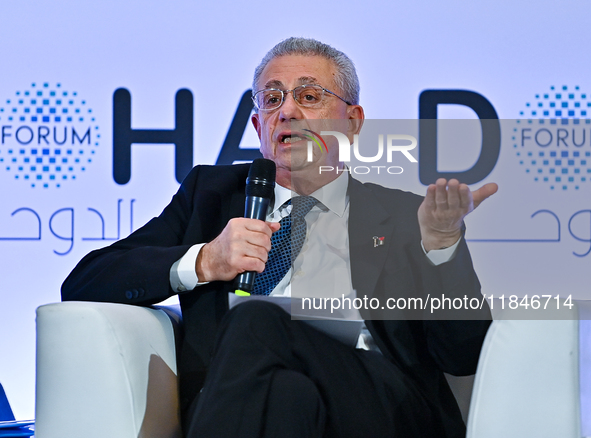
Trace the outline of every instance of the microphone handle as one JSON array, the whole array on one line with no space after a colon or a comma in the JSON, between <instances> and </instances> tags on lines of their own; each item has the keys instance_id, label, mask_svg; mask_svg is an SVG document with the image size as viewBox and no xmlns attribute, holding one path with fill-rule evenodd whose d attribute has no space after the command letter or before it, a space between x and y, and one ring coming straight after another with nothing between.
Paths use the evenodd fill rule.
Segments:
<instances>
[{"instance_id":1,"label":"microphone handle","mask_svg":"<svg viewBox=\"0 0 591 438\"><path fill-rule=\"evenodd\" d=\"M257 219L265 221L266 219L267 211L270 203L270 199L261 197L253 196L247 196L245 203L245 212L244 217L247 218Z\"/></svg>"},{"instance_id":2,"label":"microphone handle","mask_svg":"<svg viewBox=\"0 0 591 438\"><path fill-rule=\"evenodd\" d=\"M262 220L266 219L267 212L270 202L270 198L265 198L253 196L247 196L245 203L245 212L244 217ZM256 272L252 271L248 271L241 274L236 278L235 283L236 293L240 295L249 295L253 288L256 275Z\"/></svg>"}]
</instances>

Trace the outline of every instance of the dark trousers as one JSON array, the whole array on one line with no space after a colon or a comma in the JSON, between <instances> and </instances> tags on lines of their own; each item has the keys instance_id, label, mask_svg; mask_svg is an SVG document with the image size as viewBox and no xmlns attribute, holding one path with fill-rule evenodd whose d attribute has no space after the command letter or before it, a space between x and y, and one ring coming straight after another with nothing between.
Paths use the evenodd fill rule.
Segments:
<instances>
[{"instance_id":1,"label":"dark trousers","mask_svg":"<svg viewBox=\"0 0 591 438\"><path fill-rule=\"evenodd\" d=\"M257 300L239 305L228 312L222 324L214 355L203 389L188 421L186 438L221 437L275 437L279 438L328 437L361 437L365 438L394 437L429 437L438 435L433 426L429 408L409 378L379 353L353 349L314 329L301 321L292 321L289 315L276 305Z\"/></svg>"}]
</instances>

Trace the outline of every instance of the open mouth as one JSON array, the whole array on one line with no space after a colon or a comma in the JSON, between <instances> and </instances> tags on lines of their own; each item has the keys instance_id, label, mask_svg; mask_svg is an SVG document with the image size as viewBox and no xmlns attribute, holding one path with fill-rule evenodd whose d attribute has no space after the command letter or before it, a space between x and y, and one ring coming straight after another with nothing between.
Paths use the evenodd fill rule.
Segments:
<instances>
[{"instance_id":1,"label":"open mouth","mask_svg":"<svg viewBox=\"0 0 591 438\"><path fill-rule=\"evenodd\" d=\"M304 140L304 138L299 136L296 134L287 134L280 137L280 143L287 144L289 144Z\"/></svg>"}]
</instances>

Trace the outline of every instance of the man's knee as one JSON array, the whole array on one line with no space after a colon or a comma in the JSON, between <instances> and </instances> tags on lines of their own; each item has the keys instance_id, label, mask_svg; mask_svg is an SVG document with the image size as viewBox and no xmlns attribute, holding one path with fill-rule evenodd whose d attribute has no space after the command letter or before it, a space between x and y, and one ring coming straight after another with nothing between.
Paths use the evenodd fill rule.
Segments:
<instances>
[{"instance_id":1,"label":"man's knee","mask_svg":"<svg viewBox=\"0 0 591 438\"><path fill-rule=\"evenodd\" d=\"M310 378L299 372L285 369L279 369L274 373L267 400L266 419L266 436L299 437L304 436L317 437L322 436L326 421L326 409L318 388Z\"/></svg>"},{"instance_id":2,"label":"man's knee","mask_svg":"<svg viewBox=\"0 0 591 438\"><path fill-rule=\"evenodd\" d=\"M281 406L281 409L292 408L295 410L311 409L314 411L324 410L324 405L320 393L316 385L308 376L296 371L285 369L279 369L273 375L271 388L269 396L269 401L279 402L281 403L271 403L272 406Z\"/></svg>"}]
</instances>

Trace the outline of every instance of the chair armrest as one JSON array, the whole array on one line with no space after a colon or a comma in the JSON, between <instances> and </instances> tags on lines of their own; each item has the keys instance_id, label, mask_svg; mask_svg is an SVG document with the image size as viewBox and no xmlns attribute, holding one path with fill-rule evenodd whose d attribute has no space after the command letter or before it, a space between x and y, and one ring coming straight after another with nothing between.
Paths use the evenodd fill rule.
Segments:
<instances>
[{"instance_id":1,"label":"chair armrest","mask_svg":"<svg viewBox=\"0 0 591 438\"><path fill-rule=\"evenodd\" d=\"M119 304L87 302L65 302L41 306L37 309L36 436L40 438L58 438L80 436L88 438L133 438L153 436L166 437L181 437L180 427L175 339L171 316L162 310Z\"/></svg>"},{"instance_id":2,"label":"chair armrest","mask_svg":"<svg viewBox=\"0 0 591 438\"><path fill-rule=\"evenodd\" d=\"M530 320L501 319L510 316L503 315L491 325L482 348L472 394L467 431L467 438L580 437L579 350L579 317L575 306L572 310L564 309L551 313L555 320L542 320L549 317L539 309L540 320L534 320L536 313L532 310L523 315L529 315Z\"/></svg>"}]
</instances>

